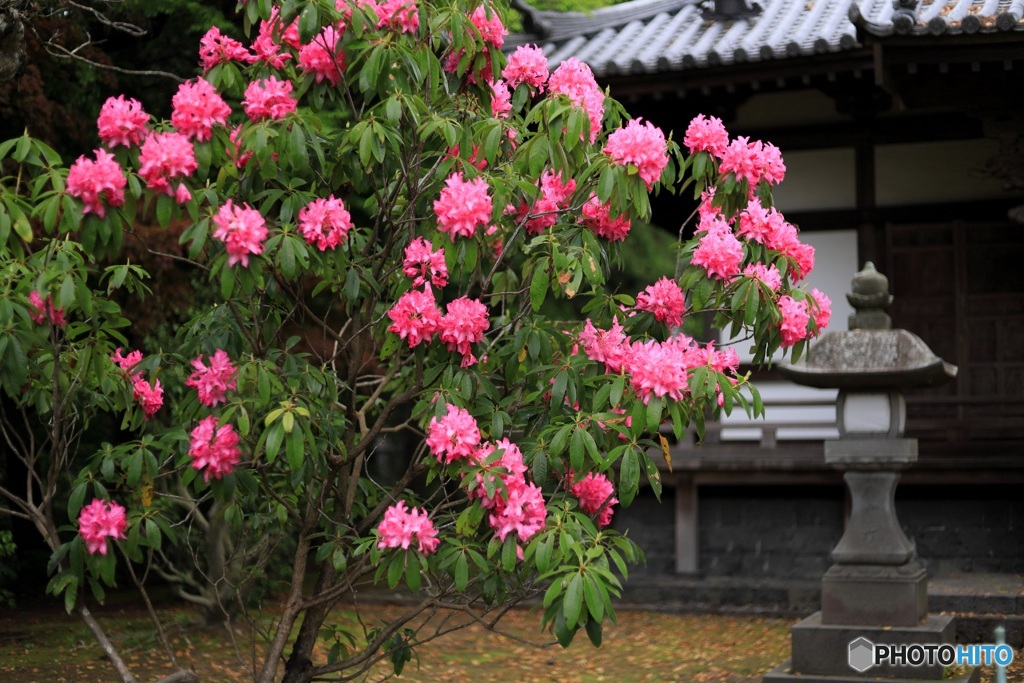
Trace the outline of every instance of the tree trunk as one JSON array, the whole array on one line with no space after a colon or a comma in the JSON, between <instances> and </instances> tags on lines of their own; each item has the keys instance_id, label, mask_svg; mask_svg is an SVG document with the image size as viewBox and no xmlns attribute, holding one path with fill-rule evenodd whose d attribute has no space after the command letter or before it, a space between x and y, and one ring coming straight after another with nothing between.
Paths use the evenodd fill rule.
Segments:
<instances>
[{"instance_id":1,"label":"tree trunk","mask_svg":"<svg viewBox=\"0 0 1024 683\"><path fill-rule=\"evenodd\" d=\"M285 675L282 683L307 683L312 665L311 654L316 643L319 631L329 612L331 606L329 602L324 602L310 608L304 613L300 629L293 646L292 652L285 666ZM330 585L336 575L331 559L327 557L321 564L317 582L312 594L312 598L321 595Z\"/></svg>"}]
</instances>

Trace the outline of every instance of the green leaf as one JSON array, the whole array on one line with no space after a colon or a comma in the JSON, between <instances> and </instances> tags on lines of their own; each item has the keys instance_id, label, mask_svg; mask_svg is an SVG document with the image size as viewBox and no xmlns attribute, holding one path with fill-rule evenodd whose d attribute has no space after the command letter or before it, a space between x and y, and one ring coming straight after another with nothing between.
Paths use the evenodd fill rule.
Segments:
<instances>
[{"instance_id":1,"label":"green leaf","mask_svg":"<svg viewBox=\"0 0 1024 683\"><path fill-rule=\"evenodd\" d=\"M625 450L622 458L620 468L620 484L618 496L622 505L627 506L631 503L638 489L640 472L637 454L633 448Z\"/></svg>"},{"instance_id":2,"label":"green leaf","mask_svg":"<svg viewBox=\"0 0 1024 683\"><path fill-rule=\"evenodd\" d=\"M461 592L465 591L468 584L468 562L465 553L460 553L455 562L454 580L456 589Z\"/></svg>"},{"instance_id":3,"label":"green leaf","mask_svg":"<svg viewBox=\"0 0 1024 683\"><path fill-rule=\"evenodd\" d=\"M308 2L299 17L299 31L300 43L305 44L310 43L320 30L320 26L317 6L317 2Z\"/></svg>"},{"instance_id":4,"label":"green leaf","mask_svg":"<svg viewBox=\"0 0 1024 683\"><path fill-rule=\"evenodd\" d=\"M603 619L605 607L603 598L596 582L598 581L593 574L587 574L584 580L584 593L587 606L592 619L588 619L588 634L589 632L589 624L593 622L598 623ZM599 642L594 644L599 646Z\"/></svg>"},{"instance_id":5,"label":"green leaf","mask_svg":"<svg viewBox=\"0 0 1024 683\"><path fill-rule=\"evenodd\" d=\"M585 628L589 639L595 647L600 647L602 640L602 625L600 621L588 620L585 624Z\"/></svg>"},{"instance_id":6,"label":"green leaf","mask_svg":"<svg viewBox=\"0 0 1024 683\"><path fill-rule=\"evenodd\" d=\"M582 471L584 462L585 453L585 449L582 432L582 428L577 427L572 436L570 443L570 462L573 469L578 472Z\"/></svg>"},{"instance_id":7,"label":"green leaf","mask_svg":"<svg viewBox=\"0 0 1024 683\"><path fill-rule=\"evenodd\" d=\"M572 629L576 627L581 613L583 602L583 577L579 574L575 574L570 581L563 598L563 607L566 623L566 627Z\"/></svg>"},{"instance_id":8,"label":"green leaf","mask_svg":"<svg viewBox=\"0 0 1024 683\"><path fill-rule=\"evenodd\" d=\"M541 259L535 266L530 286L530 300L533 311L538 313L544 301L549 290L550 278L547 266L548 262L547 259Z\"/></svg>"},{"instance_id":9,"label":"green leaf","mask_svg":"<svg viewBox=\"0 0 1024 683\"><path fill-rule=\"evenodd\" d=\"M406 583L412 592L414 593L419 591L421 578L419 562L414 560L410 555L407 559L405 574Z\"/></svg>"},{"instance_id":10,"label":"green leaf","mask_svg":"<svg viewBox=\"0 0 1024 683\"><path fill-rule=\"evenodd\" d=\"M654 433L658 431L661 421L663 402L661 397L656 396L652 396L649 400L646 411L646 420L647 428L650 432Z\"/></svg>"}]
</instances>

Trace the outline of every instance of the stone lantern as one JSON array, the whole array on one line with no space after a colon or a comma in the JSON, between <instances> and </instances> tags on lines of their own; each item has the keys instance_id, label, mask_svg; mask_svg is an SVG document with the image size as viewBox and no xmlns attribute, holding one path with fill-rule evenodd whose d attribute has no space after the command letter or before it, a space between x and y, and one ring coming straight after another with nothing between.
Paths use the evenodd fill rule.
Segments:
<instances>
[{"instance_id":1,"label":"stone lantern","mask_svg":"<svg viewBox=\"0 0 1024 683\"><path fill-rule=\"evenodd\" d=\"M765 675L764 682L838 683L875 681L942 679L942 664L874 663L875 645L953 644L955 634L953 617L927 614L927 571L915 557L915 546L904 534L896 518L894 496L901 471L917 460L917 440L903 437L905 421L904 389L941 385L955 377L957 369L936 356L919 337L905 330L893 329L885 309L891 302L887 279L869 262L854 278L848 300L856 311L849 319L849 330L825 333L801 362L780 368L794 382L813 387L838 389L837 420L840 438L823 444L826 463L844 472L843 478L850 494L851 508L844 534L830 556L834 563L822 577L822 608L792 628L792 660ZM977 681L977 671L955 681Z\"/></svg>"}]
</instances>

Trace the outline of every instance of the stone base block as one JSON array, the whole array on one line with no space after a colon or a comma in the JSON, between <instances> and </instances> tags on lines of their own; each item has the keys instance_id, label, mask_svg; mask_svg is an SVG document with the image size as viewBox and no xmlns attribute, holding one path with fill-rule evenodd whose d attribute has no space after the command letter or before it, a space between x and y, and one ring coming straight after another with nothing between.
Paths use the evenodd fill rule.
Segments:
<instances>
[{"instance_id":1,"label":"stone base block","mask_svg":"<svg viewBox=\"0 0 1024 683\"><path fill-rule=\"evenodd\" d=\"M835 625L892 626L911 627L919 625L927 614L927 572L920 564L914 562L899 566L869 565L833 565L822 578L822 623Z\"/></svg>"},{"instance_id":2,"label":"stone base block","mask_svg":"<svg viewBox=\"0 0 1024 683\"><path fill-rule=\"evenodd\" d=\"M863 644L870 649L874 645L955 644L955 625L953 616L928 615L920 625L909 627L868 627L853 625L823 625L821 612L816 612L794 626L791 631L793 673L803 675L847 676L857 680L873 680L871 676L918 680L942 680L944 667L938 664L917 666L893 666L888 664L866 667L861 673L851 666L850 644L861 638L871 642ZM861 651L861 661L871 662L874 656Z\"/></svg>"},{"instance_id":3,"label":"stone base block","mask_svg":"<svg viewBox=\"0 0 1024 683\"><path fill-rule=\"evenodd\" d=\"M878 677L859 675L804 675L791 673L792 666L790 661L786 661L765 674L762 679L762 683L932 683L933 679L905 678L894 679L887 677ZM943 683L981 683L980 669L974 668L963 676L948 679Z\"/></svg>"}]
</instances>

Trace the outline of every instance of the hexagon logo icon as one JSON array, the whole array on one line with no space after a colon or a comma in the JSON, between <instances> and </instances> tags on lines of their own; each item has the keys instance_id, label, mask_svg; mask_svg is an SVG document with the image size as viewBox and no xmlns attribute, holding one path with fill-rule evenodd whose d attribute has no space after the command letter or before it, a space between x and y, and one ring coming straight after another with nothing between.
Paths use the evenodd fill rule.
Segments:
<instances>
[{"instance_id":1,"label":"hexagon logo icon","mask_svg":"<svg viewBox=\"0 0 1024 683\"><path fill-rule=\"evenodd\" d=\"M874 644L862 636L849 643L848 660L849 666L859 673L863 673L874 665Z\"/></svg>"}]
</instances>

